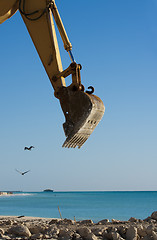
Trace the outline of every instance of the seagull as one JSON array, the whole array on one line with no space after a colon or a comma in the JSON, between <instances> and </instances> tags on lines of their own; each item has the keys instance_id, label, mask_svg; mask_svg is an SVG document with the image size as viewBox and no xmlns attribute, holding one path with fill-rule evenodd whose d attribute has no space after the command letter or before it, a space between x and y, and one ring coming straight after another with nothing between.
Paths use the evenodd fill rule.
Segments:
<instances>
[{"instance_id":1,"label":"seagull","mask_svg":"<svg viewBox=\"0 0 157 240\"><path fill-rule=\"evenodd\" d=\"M23 172L18 171L20 170L15 169L16 171L22 175L24 175L30 171L30 170Z\"/></svg>"},{"instance_id":2,"label":"seagull","mask_svg":"<svg viewBox=\"0 0 157 240\"><path fill-rule=\"evenodd\" d=\"M33 147L34 149L34 146L29 146L31 147L25 147L24 150L29 150L30 152Z\"/></svg>"}]
</instances>

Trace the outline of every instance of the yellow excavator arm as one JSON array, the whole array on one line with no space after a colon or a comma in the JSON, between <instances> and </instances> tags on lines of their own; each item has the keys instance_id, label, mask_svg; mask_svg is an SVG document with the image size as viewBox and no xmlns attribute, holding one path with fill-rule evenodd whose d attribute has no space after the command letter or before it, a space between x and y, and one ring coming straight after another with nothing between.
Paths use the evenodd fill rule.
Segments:
<instances>
[{"instance_id":1,"label":"yellow excavator arm","mask_svg":"<svg viewBox=\"0 0 157 240\"><path fill-rule=\"evenodd\" d=\"M89 87L93 90L84 92L84 87L81 82L81 74L80 76L81 65L75 62L71 51L72 47L67 35L54 0L0 0L0 23L2 23L13 15L19 9L21 15L30 35L38 53L53 87L55 97L59 99L66 121L63 126L66 137L67 137L62 147L74 148L76 147L80 148L88 138L100 121L104 113L105 109L104 105L100 98L92 94L95 88ZM64 48L69 54L72 62L68 68L63 71L61 59L54 24L54 20L56 24L64 44ZM66 88L65 78L70 75L72 75L72 83Z\"/></svg>"},{"instance_id":2,"label":"yellow excavator arm","mask_svg":"<svg viewBox=\"0 0 157 240\"><path fill-rule=\"evenodd\" d=\"M9 18L17 11L18 7L18 1L14 0L0 0L0 23L2 23Z\"/></svg>"}]
</instances>

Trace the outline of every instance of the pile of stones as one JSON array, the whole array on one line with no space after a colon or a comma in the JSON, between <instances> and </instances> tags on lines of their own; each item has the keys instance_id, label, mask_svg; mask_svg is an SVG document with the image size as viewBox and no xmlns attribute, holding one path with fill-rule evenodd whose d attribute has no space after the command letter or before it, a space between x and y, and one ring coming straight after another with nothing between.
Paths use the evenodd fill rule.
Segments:
<instances>
[{"instance_id":1,"label":"pile of stones","mask_svg":"<svg viewBox=\"0 0 157 240\"><path fill-rule=\"evenodd\" d=\"M64 240L120 240L157 240L157 211L155 211L150 216L143 220L131 217L128 221L121 221L113 219L110 222L108 219L104 219L94 224L92 220L75 221L68 219L59 219L37 218L31 218L22 216L20 217L0 217L0 239L10 240L11 239L16 239L20 240L27 239L48 239L57 240L55 239Z\"/></svg>"}]
</instances>

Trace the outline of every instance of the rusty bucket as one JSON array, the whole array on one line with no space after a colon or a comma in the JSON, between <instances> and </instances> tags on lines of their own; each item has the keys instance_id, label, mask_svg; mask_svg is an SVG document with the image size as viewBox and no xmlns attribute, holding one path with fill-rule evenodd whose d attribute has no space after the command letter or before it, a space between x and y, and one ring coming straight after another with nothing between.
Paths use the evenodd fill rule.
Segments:
<instances>
[{"instance_id":1,"label":"rusty bucket","mask_svg":"<svg viewBox=\"0 0 157 240\"><path fill-rule=\"evenodd\" d=\"M63 125L64 131L67 138L63 144L63 147L72 148L78 147L79 149L84 144L96 127L102 118L104 114L105 110L105 107L101 99L95 95L86 93L82 91L73 91L67 88L62 87L62 90L60 101L61 106L65 116L66 121Z\"/></svg>"}]
</instances>

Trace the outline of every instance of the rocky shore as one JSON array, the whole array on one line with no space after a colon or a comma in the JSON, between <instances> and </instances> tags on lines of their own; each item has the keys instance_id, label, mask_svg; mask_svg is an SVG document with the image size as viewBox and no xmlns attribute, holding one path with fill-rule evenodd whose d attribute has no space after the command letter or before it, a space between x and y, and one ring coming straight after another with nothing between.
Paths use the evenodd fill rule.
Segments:
<instances>
[{"instance_id":1,"label":"rocky shore","mask_svg":"<svg viewBox=\"0 0 157 240\"><path fill-rule=\"evenodd\" d=\"M121 221L113 219L110 221L107 219L102 220L94 224L92 220L75 221L68 219L59 219L39 218L19 216L18 217L8 216L0 216L0 239L4 239L8 240L12 239L16 239L20 240L25 239L46 239L57 240L55 239L64 240L120 240L124 239L129 240L157 240L157 211L155 211L150 216L143 220L132 217L127 221Z\"/></svg>"}]
</instances>

